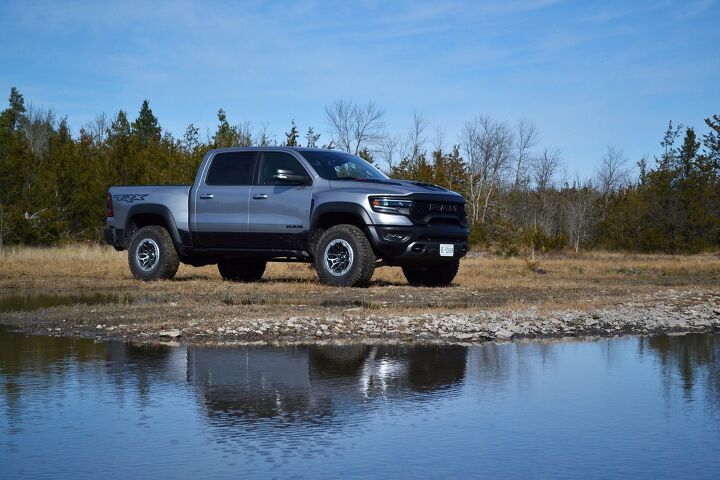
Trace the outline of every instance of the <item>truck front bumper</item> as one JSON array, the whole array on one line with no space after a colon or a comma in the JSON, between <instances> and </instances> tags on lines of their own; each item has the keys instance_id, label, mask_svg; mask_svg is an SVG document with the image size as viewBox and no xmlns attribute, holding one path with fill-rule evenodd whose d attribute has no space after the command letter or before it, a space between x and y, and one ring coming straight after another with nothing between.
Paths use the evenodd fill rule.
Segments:
<instances>
[{"instance_id":1,"label":"truck front bumper","mask_svg":"<svg viewBox=\"0 0 720 480\"><path fill-rule=\"evenodd\" d=\"M445 224L428 224L426 225L400 226L380 226L376 225L368 227L376 251L389 265L411 263L418 261L427 262L435 261L439 262L446 261L451 258L463 258L468 252L468 229L459 225ZM451 244L455 247L453 257L440 255L440 244Z\"/></svg>"}]
</instances>

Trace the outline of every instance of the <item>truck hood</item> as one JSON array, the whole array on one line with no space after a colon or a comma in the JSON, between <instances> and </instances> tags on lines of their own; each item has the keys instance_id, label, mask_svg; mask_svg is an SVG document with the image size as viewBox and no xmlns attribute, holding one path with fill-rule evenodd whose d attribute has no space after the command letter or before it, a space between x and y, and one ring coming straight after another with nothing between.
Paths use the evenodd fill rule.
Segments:
<instances>
[{"instance_id":1,"label":"truck hood","mask_svg":"<svg viewBox=\"0 0 720 480\"><path fill-rule=\"evenodd\" d=\"M338 190L343 190L368 194L406 195L413 194L428 194L451 195L463 198L460 194L436 185L420 182L403 180L387 179L378 180L374 179L358 179L356 180L333 180L329 181L330 188Z\"/></svg>"}]
</instances>

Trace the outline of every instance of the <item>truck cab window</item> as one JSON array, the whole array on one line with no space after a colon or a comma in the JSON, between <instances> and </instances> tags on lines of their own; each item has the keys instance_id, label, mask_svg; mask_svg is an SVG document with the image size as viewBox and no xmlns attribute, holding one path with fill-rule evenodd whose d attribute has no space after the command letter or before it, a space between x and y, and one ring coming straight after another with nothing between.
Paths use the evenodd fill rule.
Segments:
<instances>
[{"instance_id":1,"label":"truck cab window","mask_svg":"<svg viewBox=\"0 0 720 480\"><path fill-rule=\"evenodd\" d=\"M287 170L296 175L307 175L305 169L300 165L299 161L289 154L281 152L263 152L262 159L259 182L260 185L270 185L283 184L277 181L272 177L280 170Z\"/></svg>"},{"instance_id":2,"label":"truck cab window","mask_svg":"<svg viewBox=\"0 0 720 480\"><path fill-rule=\"evenodd\" d=\"M227 186L238 186L251 185L252 182L255 152L249 151L245 152L219 153L213 159L206 178L206 185Z\"/></svg>"}]
</instances>

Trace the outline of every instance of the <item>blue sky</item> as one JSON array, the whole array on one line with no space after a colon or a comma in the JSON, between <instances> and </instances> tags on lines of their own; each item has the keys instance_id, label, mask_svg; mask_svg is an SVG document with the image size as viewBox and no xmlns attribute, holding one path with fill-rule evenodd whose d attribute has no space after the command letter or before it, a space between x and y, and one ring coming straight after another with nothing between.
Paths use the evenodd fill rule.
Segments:
<instances>
[{"instance_id":1,"label":"blue sky","mask_svg":"<svg viewBox=\"0 0 720 480\"><path fill-rule=\"evenodd\" d=\"M0 88L5 96L16 85L30 102L67 116L74 131L102 111L112 115L121 108L135 115L143 98L148 98L163 127L180 136L190 121L204 132L215 127L217 108L225 108L232 123L248 120L258 127L264 123L279 139L294 118L303 131L311 124L327 138L323 107L339 97L375 102L385 110L388 131L406 133L415 111L424 114L432 131L437 125L445 129L447 143L453 143L464 122L481 113L513 123L522 117L536 121L543 146L559 148L569 173L591 174L608 143L623 148L630 162L655 151L668 120L701 128L703 118L720 112L720 6L716 0L596 1L514 0L495 1L403 1L181 2L17 2L4 0L0 6Z\"/></svg>"}]
</instances>

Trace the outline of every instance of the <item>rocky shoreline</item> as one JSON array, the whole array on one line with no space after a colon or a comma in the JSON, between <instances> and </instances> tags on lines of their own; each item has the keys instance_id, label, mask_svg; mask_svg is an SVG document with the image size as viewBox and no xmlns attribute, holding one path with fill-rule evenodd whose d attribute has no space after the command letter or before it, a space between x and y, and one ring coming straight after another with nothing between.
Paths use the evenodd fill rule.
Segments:
<instances>
[{"instance_id":1,"label":"rocky shoreline","mask_svg":"<svg viewBox=\"0 0 720 480\"><path fill-rule=\"evenodd\" d=\"M545 311L533 308L492 311L488 310L419 312L411 315L387 313L363 308L331 309L292 316L253 315L249 312L239 316L236 309L208 310L197 311L181 305L160 305L126 310L117 306L98 307L76 306L0 315L0 323L12 326L29 333L152 342L174 340L186 342L279 343L299 343L323 341L433 343L462 344L533 338L551 338L581 336L606 336L720 331L720 292L667 290L638 300L590 310L564 309Z\"/></svg>"}]
</instances>

